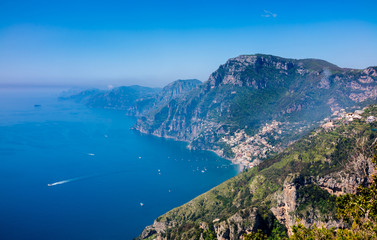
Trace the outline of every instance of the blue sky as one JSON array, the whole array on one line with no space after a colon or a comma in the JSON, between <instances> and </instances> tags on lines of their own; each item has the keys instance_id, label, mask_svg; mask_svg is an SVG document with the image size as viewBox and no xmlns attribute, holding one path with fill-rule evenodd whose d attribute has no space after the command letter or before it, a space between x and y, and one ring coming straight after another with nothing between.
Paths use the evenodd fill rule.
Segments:
<instances>
[{"instance_id":1,"label":"blue sky","mask_svg":"<svg viewBox=\"0 0 377 240\"><path fill-rule=\"evenodd\" d=\"M27 85L39 84L97 86L138 84L150 86L162 86L176 79L195 78L205 81L211 73L229 58L244 54L263 53L293 58L318 58L327 60L342 67L363 68L377 64L377 1L310 1L246 1L121 1L34 1L0 0L0 85L20 84Z\"/></svg>"}]
</instances>

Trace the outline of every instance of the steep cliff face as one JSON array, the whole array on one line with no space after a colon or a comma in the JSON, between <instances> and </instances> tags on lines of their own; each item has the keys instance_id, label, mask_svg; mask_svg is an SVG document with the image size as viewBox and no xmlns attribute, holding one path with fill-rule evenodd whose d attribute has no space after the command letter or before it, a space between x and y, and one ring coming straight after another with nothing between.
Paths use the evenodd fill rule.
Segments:
<instances>
[{"instance_id":1,"label":"steep cliff face","mask_svg":"<svg viewBox=\"0 0 377 240\"><path fill-rule=\"evenodd\" d=\"M264 159L279 151L317 125L319 120L332 115L337 116L342 113L341 109L364 103L377 97L376 67L371 67L363 70L343 69L322 60L312 59L295 60L266 55L243 55L238 57L230 59L210 76L207 82L188 94L179 99L171 101L159 110L139 119L135 127L141 132L191 142L190 147L215 151L220 155L236 160L247 162ZM261 136L259 132L267 125L271 125L274 121L280 123L278 127L265 136ZM251 139L245 148L242 144L246 141L241 141L237 144L233 144L236 133L244 131L244 140ZM263 141L252 142L257 138L263 138ZM276 147L271 149L268 145ZM244 153L237 156L238 152ZM257 151L261 153L255 155Z\"/></svg>"},{"instance_id":2,"label":"steep cliff face","mask_svg":"<svg viewBox=\"0 0 377 240\"><path fill-rule=\"evenodd\" d=\"M174 209L158 218L153 225L145 229L142 236L152 236L161 239L198 239L209 230L215 233L218 239L240 239L243 234L260 229L269 234L275 234L277 226L283 226L290 235L291 227L299 221L304 225L309 226L342 227L344 223L337 219L335 213L335 202L336 196L346 193L355 193L358 185L367 185L372 181L371 176L376 173L372 160L377 140L377 106L372 106L361 111L357 111L348 114L342 118L332 122L332 128L322 127L315 130L289 147L281 153L263 162L259 165L240 174L184 205Z\"/></svg>"}]
</instances>

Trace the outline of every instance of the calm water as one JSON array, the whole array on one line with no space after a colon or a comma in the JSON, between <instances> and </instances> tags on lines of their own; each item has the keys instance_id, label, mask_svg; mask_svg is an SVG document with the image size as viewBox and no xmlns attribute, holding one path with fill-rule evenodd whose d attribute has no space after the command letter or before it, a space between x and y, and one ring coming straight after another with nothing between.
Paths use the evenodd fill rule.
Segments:
<instances>
[{"instance_id":1,"label":"calm water","mask_svg":"<svg viewBox=\"0 0 377 240\"><path fill-rule=\"evenodd\" d=\"M185 144L149 136L143 136L129 129L135 122L134 118L126 117L120 112L87 108L79 104L57 100L58 89L0 89L0 239L131 239L139 234L146 225L152 224L154 219L165 212L186 202L236 174L237 167L209 152L186 150ZM46 184L58 183L52 186ZM42 105L35 108L35 104Z\"/></svg>"}]
</instances>

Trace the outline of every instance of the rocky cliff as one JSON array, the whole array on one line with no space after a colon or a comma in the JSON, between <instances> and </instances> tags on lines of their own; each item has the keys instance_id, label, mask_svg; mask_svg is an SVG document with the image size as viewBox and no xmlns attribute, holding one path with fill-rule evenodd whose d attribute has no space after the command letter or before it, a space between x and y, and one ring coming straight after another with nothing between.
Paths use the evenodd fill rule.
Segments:
<instances>
[{"instance_id":1,"label":"rocky cliff","mask_svg":"<svg viewBox=\"0 0 377 240\"><path fill-rule=\"evenodd\" d=\"M227 240L241 239L244 234L260 229L270 236L281 236L291 234L291 227L299 222L307 226L341 227L346 224L335 217L335 202L336 196L346 193L355 193L358 185L368 185L371 181L371 176L376 173L372 160L377 140L377 105L367 108L350 113L332 123L332 127L328 128L325 124L321 127L313 131L275 156L225 182L184 205L174 209L156 219L155 223L145 229L139 238L176 239L204 239L206 234L213 233L218 239Z\"/></svg>"},{"instance_id":2,"label":"rocky cliff","mask_svg":"<svg viewBox=\"0 0 377 240\"><path fill-rule=\"evenodd\" d=\"M351 69L344 69L322 60L312 59L289 59L268 55L244 55L230 59L210 76L208 80L197 88L180 98L172 100L158 110L146 115L138 120L135 128L141 132L190 142L190 148L205 149L215 151L220 155L252 167L261 160L281 151L291 143L320 124L321 120L327 117L338 117L345 113L344 109L357 105L365 105L377 97L376 67L370 67L363 70Z\"/></svg>"}]
</instances>

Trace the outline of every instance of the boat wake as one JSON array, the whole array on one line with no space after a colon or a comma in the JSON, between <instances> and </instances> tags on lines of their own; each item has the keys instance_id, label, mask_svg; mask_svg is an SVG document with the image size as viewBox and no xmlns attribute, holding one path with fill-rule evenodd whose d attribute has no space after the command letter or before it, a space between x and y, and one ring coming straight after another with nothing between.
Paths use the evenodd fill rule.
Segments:
<instances>
[{"instance_id":1,"label":"boat wake","mask_svg":"<svg viewBox=\"0 0 377 240\"><path fill-rule=\"evenodd\" d=\"M68 180L63 180L65 181L54 182L56 183L46 184L49 186L53 186L66 183L70 181Z\"/></svg>"},{"instance_id":2,"label":"boat wake","mask_svg":"<svg viewBox=\"0 0 377 240\"><path fill-rule=\"evenodd\" d=\"M122 171L107 172L109 173L96 174L88 175L80 177L73 178L60 181L52 183L47 184L48 187L50 187L67 183L92 178L102 177L115 174L119 174L129 172L129 170L120 170Z\"/></svg>"},{"instance_id":3,"label":"boat wake","mask_svg":"<svg viewBox=\"0 0 377 240\"><path fill-rule=\"evenodd\" d=\"M77 177L79 178L74 178L60 181L48 184L46 185L50 187L52 186L68 183L74 181L81 180L79 179L88 178L86 177Z\"/></svg>"}]
</instances>

